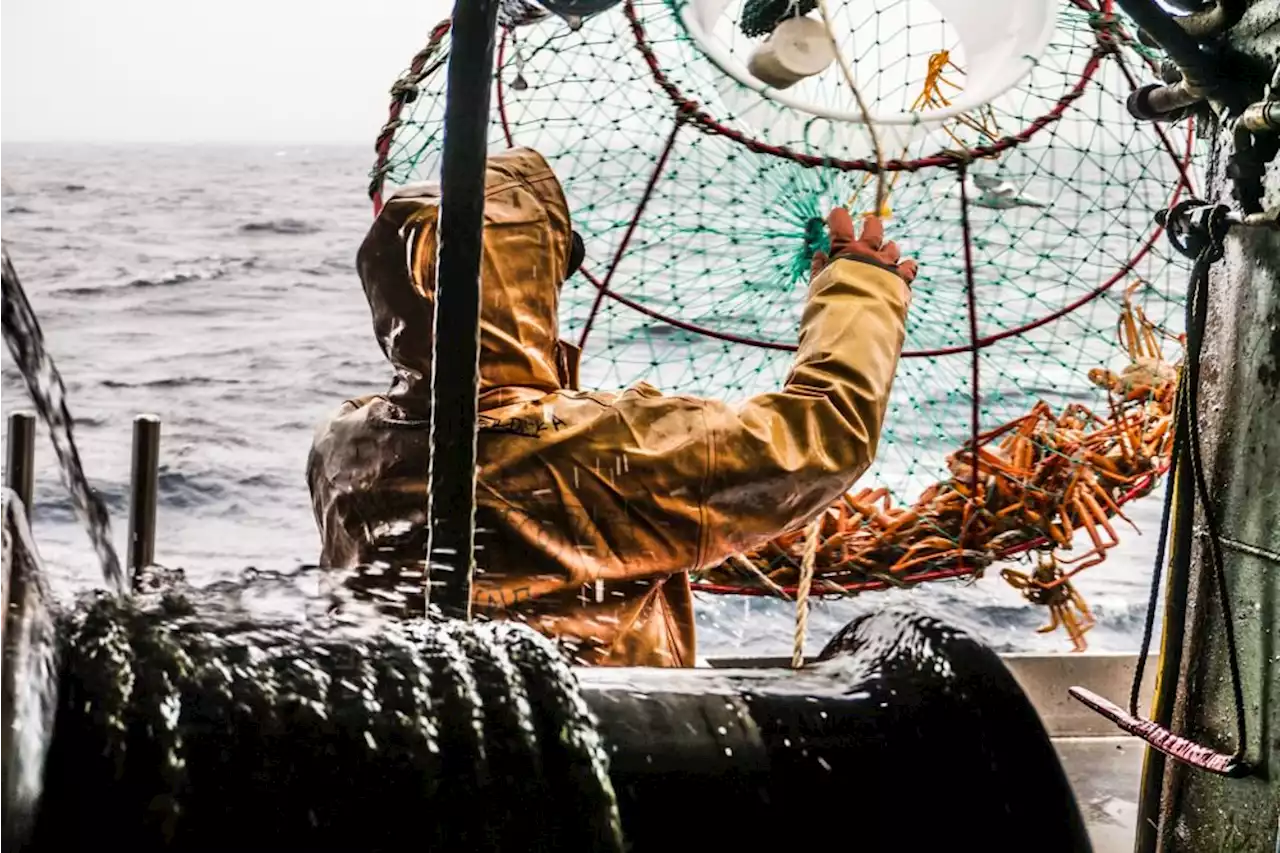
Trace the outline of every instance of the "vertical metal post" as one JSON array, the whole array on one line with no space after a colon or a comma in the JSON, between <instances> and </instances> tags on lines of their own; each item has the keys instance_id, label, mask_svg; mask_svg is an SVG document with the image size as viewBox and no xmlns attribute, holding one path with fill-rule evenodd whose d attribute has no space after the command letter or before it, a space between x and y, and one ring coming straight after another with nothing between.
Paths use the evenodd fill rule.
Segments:
<instances>
[{"instance_id":1,"label":"vertical metal post","mask_svg":"<svg viewBox=\"0 0 1280 853\"><path fill-rule=\"evenodd\" d=\"M154 564L160 434L160 419L154 415L139 415L134 422L132 449L128 546L128 564L132 578L136 578L139 572Z\"/></svg>"},{"instance_id":2,"label":"vertical metal post","mask_svg":"<svg viewBox=\"0 0 1280 853\"><path fill-rule=\"evenodd\" d=\"M474 518L480 298L480 273L488 132L499 0L456 0L452 19L451 46L448 69L441 175L441 202L434 324L432 440L429 467L427 570L423 586L427 602L437 604L447 618L470 619L474 557Z\"/></svg>"},{"instance_id":3,"label":"vertical metal post","mask_svg":"<svg viewBox=\"0 0 1280 853\"><path fill-rule=\"evenodd\" d=\"M8 437L5 474L5 485L16 493L23 505L27 517L31 518L34 489L34 455L36 419L34 414L24 411L11 414L8 427Z\"/></svg>"}]
</instances>

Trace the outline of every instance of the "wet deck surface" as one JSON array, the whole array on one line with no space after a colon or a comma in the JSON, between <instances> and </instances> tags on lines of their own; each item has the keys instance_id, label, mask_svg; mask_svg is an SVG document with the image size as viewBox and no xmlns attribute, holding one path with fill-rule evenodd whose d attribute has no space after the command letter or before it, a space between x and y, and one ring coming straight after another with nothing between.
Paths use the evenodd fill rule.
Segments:
<instances>
[{"instance_id":1,"label":"wet deck surface","mask_svg":"<svg viewBox=\"0 0 1280 853\"><path fill-rule=\"evenodd\" d=\"M1142 742L1130 737L1060 737L1053 739L1089 830L1095 853L1132 853L1137 819L1137 803L1144 748Z\"/></svg>"},{"instance_id":2,"label":"wet deck surface","mask_svg":"<svg viewBox=\"0 0 1280 853\"><path fill-rule=\"evenodd\" d=\"M1007 655L1002 657L1033 702L1055 744L1089 830L1095 853L1133 853L1138 809L1137 805L1145 746L1139 739L1123 735L1112 723L1069 696L1068 689L1075 684L1086 687L1104 696L1126 698L1131 689L1136 656L1125 654L1089 653L1056 655ZM1146 667L1140 706L1149 707L1155 667Z\"/></svg>"}]
</instances>

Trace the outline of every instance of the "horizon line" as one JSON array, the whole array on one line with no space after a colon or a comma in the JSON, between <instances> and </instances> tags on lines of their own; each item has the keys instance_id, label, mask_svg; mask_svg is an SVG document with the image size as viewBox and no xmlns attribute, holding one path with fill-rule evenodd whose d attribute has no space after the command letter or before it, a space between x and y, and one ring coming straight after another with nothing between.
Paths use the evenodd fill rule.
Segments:
<instances>
[{"instance_id":1,"label":"horizon line","mask_svg":"<svg viewBox=\"0 0 1280 853\"><path fill-rule=\"evenodd\" d=\"M372 151L374 146L374 139L362 140L334 140L314 141L296 140L209 139L205 140L155 139L83 139L61 138L24 138L14 139L0 138L0 145L28 145L35 146L46 145L133 146L153 146L160 145L183 146L224 146L233 147L256 146L267 147L366 146Z\"/></svg>"}]
</instances>

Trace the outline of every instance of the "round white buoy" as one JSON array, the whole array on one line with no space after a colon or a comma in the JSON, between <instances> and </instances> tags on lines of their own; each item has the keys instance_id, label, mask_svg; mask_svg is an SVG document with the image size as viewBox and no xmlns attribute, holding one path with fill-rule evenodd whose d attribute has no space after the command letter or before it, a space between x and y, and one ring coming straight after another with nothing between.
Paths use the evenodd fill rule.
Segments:
<instances>
[{"instance_id":1,"label":"round white buoy","mask_svg":"<svg viewBox=\"0 0 1280 853\"><path fill-rule=\"evenodd\" d=\"M874 124L880 145L893 156L927 136L941 133L944 124L991 103L1017 87L1046 53L1057 24L1058 0L828 0L833 35L848 59L871 109L865 117L846 85L839 62L828 60L819 65L815 50L830 50L830 40L820 17L784 20L764 44L744 34L738 24L747 0L674 0L682 27L693 44L721 72L707 80L733 122L762 140L784 144L803 139L805 149L840 158L869 157L874 147L866 123ZM891 47L882 52L874 32L857 33L862 21L877 16L877 24L890 32L914 22L932 51L949 50L964 69L960 90L945 107L915 110L910 106L922 87L928 70L922 56L907 69L892 51L902 49L901 39L888 38ZM796 32L784 39L778 35L788 23Z\"/></svg>"},{"instance_id":2,"label":"round white buoy","mask_svg":"<svg viewBox=\"0 0 1280 853\"><path fill-rule=\"evenodd\" d=\"M780 23L764 42L760 44L750 57L748 68L750 74L768 85L778 89L785 89L803 79L822 73L836 58L822 21L807 17L791 17Z\"/></svg>"}]
</instances>

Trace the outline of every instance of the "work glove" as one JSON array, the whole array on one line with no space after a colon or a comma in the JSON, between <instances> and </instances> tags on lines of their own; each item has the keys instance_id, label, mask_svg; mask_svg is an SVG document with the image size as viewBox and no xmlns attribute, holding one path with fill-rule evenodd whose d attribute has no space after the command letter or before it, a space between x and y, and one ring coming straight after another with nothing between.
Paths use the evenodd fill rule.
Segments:
<instances>
[{"instance_id":1,"label":"work glove","mask_svg":"<svg viewBox=\"0 0 1280 853\"><path fill-rule=\"evenodd\" d=\"M830 240L830 255L820 250L814 254L811 269L811 278L817 276L832 260L847 259L870 264L894 273L910 288L918 270L917 263L911 259L901 260L899 249L894 241L885 242L883 223L879 217L870 213L865 215L861 238L855 236L853 220L848 210L837 206L828 216L827 223Z\"/></svg>"}]
</instances>

